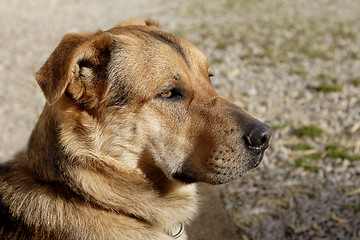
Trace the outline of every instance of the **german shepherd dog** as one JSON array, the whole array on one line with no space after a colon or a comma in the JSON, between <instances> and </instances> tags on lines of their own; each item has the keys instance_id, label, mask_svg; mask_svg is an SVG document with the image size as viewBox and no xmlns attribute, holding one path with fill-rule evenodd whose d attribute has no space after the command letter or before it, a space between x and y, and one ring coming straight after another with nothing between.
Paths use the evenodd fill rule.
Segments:
<instances>
[{"instance_id":1,"label":"german shepherd dog","mask_svg":"<svg viewBox=\"0 0 360 240\"><path fill-rule=\"evenodd\" d=\"M195 216L197 205L196 183L222 184L236 179L260 164L271 137L271 128L250 115L246 111L220 96L213 89L210 79L213 73L204 55L191 43L164 31L154 21L126 20L107 31L74 33L65 35L62 40L36 75L36 79L46 99L46 104L29 140L27 148L0 167L0 239L33 240L91 239L96 240L125 239L145 240L174 239L187 239L186 232L181 235L184 226Z\"/></svg>"}]
</instances>

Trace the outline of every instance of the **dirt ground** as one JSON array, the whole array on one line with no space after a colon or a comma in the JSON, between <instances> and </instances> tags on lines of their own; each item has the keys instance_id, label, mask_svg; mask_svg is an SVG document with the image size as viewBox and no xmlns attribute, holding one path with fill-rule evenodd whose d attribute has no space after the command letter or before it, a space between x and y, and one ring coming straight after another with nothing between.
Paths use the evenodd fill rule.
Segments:
<instances>
[{"instance_id":1,"label":"dirt ground","mask_svg":"<svg viewBox=\"0 0 360 240\"><path fill-rule=\"evenodd\" d=\"M172 18L167 12L168 8L173 8L165 1L126 1L122 0L98 2L93 0L79 1L57 1L49 0L29 1L5 0L0 2L0 13L1 17L0 24L0 74L0 162L4 162L18 151L25 147L28 138L45 102L42 94L34 79L34 73L39 69L51 52L56 46L64 34L71 32L104 30L109 28L121 20L129 18L153 19L165 26L172 29L176 28L176 22L171 22ZM192 239L218 239L222 237L229 239L237 239L233 226L224 210L218 189L211 190L202 186L201 195L204 195L202 209L211 209L208 214L201 213L201 217L187 229Z\"/></svg>"},{"instance_id":2,"label":"dirt ground","mask_svg":"<svg viewBox=\"0 0 360 240\"><path fill-rule=\"evenodd\" d=\"M215 1L195 0L170 1L160 0L149 1L135 0L131 1L117 0L104 1L86 0L39 0L35 1L1 0L0 8L0 162L6 161L17 151L24 147L44 104L44 98L34 79L34 74L41 66L65 33L109 28L120 20L128 18L150 18L159 22L164 28L193 42L208 56L215 74L213 84L217 91L273 127L274 133L263 163L255 170L233 183L217 187L202 187L203 211L189 230L193 239L336 239L350 240L360 239L360 52L360 2L356 0L335 1L331 0L301 0L297 1L277 0L219 0Z\"/></svg>"}]
</instances>

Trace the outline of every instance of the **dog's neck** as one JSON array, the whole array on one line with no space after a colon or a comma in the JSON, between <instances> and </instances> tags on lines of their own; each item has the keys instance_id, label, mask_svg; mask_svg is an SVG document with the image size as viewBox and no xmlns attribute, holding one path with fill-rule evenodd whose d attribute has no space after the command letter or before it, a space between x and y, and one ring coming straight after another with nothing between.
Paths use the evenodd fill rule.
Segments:
<instances>
[{"instance_id":1,"label":"dog's neck","mask_svg":"<svg viewBox=\"0 0 360 240\"><path fill-rule=\"evenodd\" d=\"M55 114L50 107L45 107L30 137L28 144L26 156L32 161L27 161L28 166L32 175L36 178L42 181L58 182L60 173L59 164L65 157L64 153L61 151L61 147L58 140L59 140L58 124L56 120Z\"/></svg>"},{"instance_id":2,"label":"dog's neck","mask_svg":"<svg viewBox=\"0 0 360 240\"><path fill-rule=\"evenodd\" d=\"M143 222L163 229L170 234L177 230L181 224L187 222L194 217L197 207L196 189L194 185L186 185L169 179L156 167L147 166L147 171L123 169L95 156L82 156L70 157L71 153L64 152L65 147L61 143L60 138L61 134L56 114L47 105L33 132L29 142L27 153L28 157L32 159L32 165L28 166L33 176L43 182L58 182L67 186L77 195L82 197L85 201L105 211L116 212Z\"/></svg>"}]
</instances>

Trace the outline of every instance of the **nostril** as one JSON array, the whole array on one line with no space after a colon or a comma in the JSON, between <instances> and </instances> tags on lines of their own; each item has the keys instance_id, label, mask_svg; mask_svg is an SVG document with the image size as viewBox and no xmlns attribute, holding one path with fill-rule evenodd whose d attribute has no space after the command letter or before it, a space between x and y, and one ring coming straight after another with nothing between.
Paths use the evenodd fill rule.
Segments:
<instances>
[{"instance_id":1,"label":"nostril","mask_svg":"<svg viewBox=\"0 0 360 240\"><path fill-rule=\"evenodd\" d=\"M269 142L271 134L269 133L271 132L264 132L262 137L261 140L261 144L267 144Z\"/></svg>"},{"instance_id":2,"label":"nostril","mask_svg":"<svg viewBox=\"0 0 360 240\"><path fill-rule=\"evenodd\" d=\"M244 140L245 144L249 146L253 146L253 144L249 136L244 136Z\"/></svg>"},{"instance_id":3,"label":"nostril","mask_svg":"<svg viewBox=\"0 0 360 240\"><path fill-rule=\"evenodd\" d=\"M252 128L244 137L244 139L245 145L251 149L255 149L260 150L266 149L268 146L269 141L271 137L271 129L268 125L264 124L260 124L262 125L257 125Z\"/></svg>"}]
</instances>

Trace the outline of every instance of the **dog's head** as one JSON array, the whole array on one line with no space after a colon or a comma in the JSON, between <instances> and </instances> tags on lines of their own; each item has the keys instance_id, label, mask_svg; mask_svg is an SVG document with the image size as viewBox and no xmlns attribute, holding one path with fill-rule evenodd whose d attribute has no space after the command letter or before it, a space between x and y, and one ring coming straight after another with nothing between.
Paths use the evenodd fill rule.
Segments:
<instances>
[{"instance_id":1,"label":"dog's head","mask_svg":"<svg viewBox=\"0 0 360 240\"><path fill-rule=\"evenodd\" d=\"M133 169L141 169L145 166L152 166L162 171L168 178L188 182L205 182L215 184L228 182L237 178L259 165L268 146L271 134L271 127L255 119L244 110L220 96L214 90L210 80L213 74L206 57L190 42L163 31L153 21L125 21L105 32L70 34L66 35L41 69L36 73L36 78L47 100L47 106L55 109L59 125L60 141L65 151L70 152L73 157L85 155L120 166L126 166Z\"/></svg>"}]
</instances>

